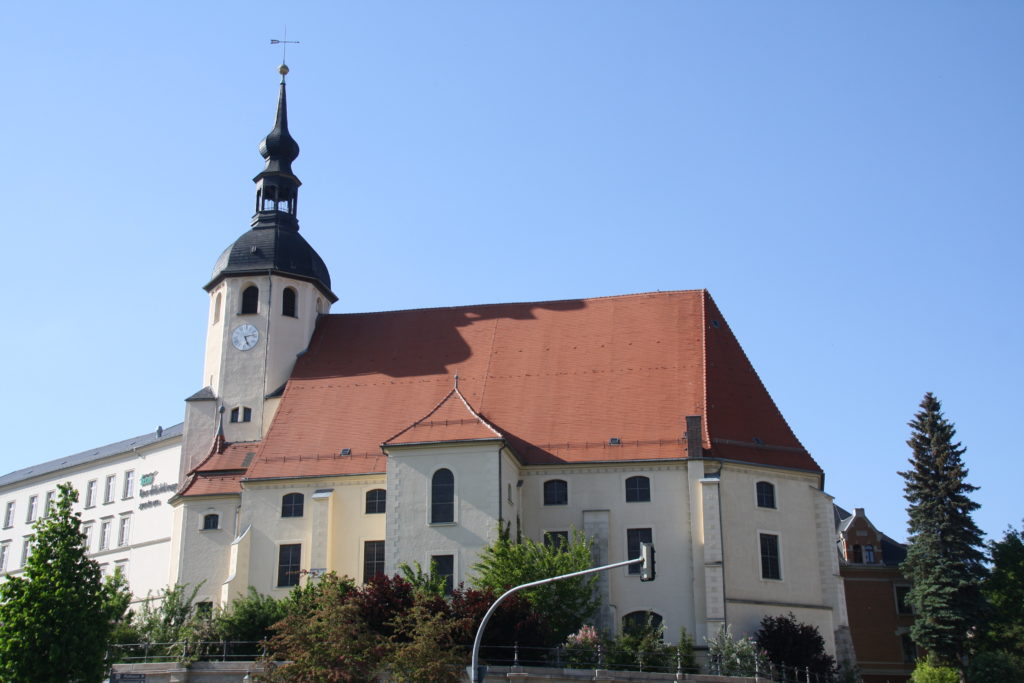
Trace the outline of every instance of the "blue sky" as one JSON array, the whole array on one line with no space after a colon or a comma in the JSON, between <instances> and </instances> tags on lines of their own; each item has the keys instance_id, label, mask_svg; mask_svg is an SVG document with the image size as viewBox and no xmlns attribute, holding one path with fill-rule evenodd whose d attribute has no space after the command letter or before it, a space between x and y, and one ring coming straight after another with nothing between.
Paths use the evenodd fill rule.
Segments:
<instances>
[{"instance_id":1,"label":"blue sky","mask_svg":"<svg viewBox=\"0 0 1024 683\"><path fill-rule=\"evenodd\" d=\"M3 106L6 265L0 277L11 302L0 347L6 376L0 470L8 471L180 422L184 398L199 388L208 299L202 289L219 252L248 228L260 159L255 146L272 125L280 51L268 42L283 35L302 42L288 53L290 126L303 151L293 168L304 183L299 208L302 231L331 267L339 312L588 297L658 290L708 288L793 429L826 471L826 488L845 508L864 507L875 524L899 540L906 536L900 470L907 464L907 425L925 391L935 391L958 430L981 508L975 519L990 536L1022 521L1019 386L1024 385L1021 258L1024 215L1024 4L1017 2L684 2L680 0L395 1L376 2L217 2L17 3L4 9L7 91Z\"/></svg>"}]
</instances>

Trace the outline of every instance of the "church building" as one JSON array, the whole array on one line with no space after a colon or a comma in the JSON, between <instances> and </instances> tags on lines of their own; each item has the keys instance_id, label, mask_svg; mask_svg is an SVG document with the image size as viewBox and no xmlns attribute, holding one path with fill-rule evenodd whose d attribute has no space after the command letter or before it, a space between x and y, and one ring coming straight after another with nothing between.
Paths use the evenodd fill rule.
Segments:
<instances>
[{"instance_id":1,"label":"church building","mask_svg":"<svg viewBox=\"0 0 1024 683\"><path fill-rule=\"evenodd\" d=\"M541 302L465 305L444 308L332 314L330 308L345 292L334 293L327 264L299 232L299 180L291 168L300 151L288 127L283 65L275 124L259 148L266 166L255 178L255 211L250 228L219 256L207 284L209 314L201 388L187 400L171 545L173 581L201 586L199 599L224 605L249 588L279 597L318 572L333 571L359 580L396 571L401 563L435 564L452 585L471 580L479 551L496 537L500 524L534 540L557 543L576 528L593 540L595 564L637 558L641 542L653 542L657 552L657 580L642 584L636 565L600 573L598 625L612 631L649 610L661 617L670 640L685 626L699 644L726 622L739 634L754 632L763 616L789 613L819 628L832 654L847 647L848 633L831 498L824 490L824 473L785 421L707 290L691 290Z\"/></svg>"}]
</instances>

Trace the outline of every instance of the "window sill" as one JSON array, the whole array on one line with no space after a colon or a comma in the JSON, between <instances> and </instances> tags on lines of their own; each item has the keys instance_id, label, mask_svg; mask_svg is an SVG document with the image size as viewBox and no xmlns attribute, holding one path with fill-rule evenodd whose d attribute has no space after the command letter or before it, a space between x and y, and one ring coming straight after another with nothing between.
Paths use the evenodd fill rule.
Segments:
<instances>
[{"instance_id":1,"label":"window sill","mask_svg":"<svg viewBox=\"0 0 1024 683\"><path fill-rule=\"evenodd\" d=\"M454 522L428 522L428 526L433 527L453 527L458 525L458 523L453 521Z\"/></svg>"}]
</instances>

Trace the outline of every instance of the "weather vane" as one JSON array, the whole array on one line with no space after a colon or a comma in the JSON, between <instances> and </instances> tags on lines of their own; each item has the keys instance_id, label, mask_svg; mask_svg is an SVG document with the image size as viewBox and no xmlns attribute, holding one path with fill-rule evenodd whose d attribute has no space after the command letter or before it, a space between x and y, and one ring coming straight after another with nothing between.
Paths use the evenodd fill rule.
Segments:
<instances>
[{"instance_id":1,"label":"weather vane","mask_svg":"<svg viewBox=\"0 0 1024 683\"><path fill-rule=\"evenodd\" d=\"M300 41L291 41L287 40L287 30L285 27L284 35L284 39L270 39L270 43L273 45L278 45L279 43L282 47L282 64L286 64L286 52L288 44L299 44Z\"/></svg>"}]
</instances>

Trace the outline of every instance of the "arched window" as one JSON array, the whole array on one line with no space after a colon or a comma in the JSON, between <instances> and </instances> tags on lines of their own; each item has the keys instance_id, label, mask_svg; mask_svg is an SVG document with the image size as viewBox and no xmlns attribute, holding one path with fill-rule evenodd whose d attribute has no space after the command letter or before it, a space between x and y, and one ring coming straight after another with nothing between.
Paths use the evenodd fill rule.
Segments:
<instances>
[{"instance_id":1,"label":"arched window","mask_svg":"<svg viewBox=\"0 0 1024 683\"><path fill-rule=\"evenodd\" d=\"M663 617L658 613L651 611L635 611L625 615L622 619L622 629L625 634L633 634L638 635L644 631L657 630L661 625L663 621Z\"/></svg>"},{"instance_id":2,"label":"arched window","mask_svg":"<svg viewBox=\"0 0 1024 683\"><path fill-rule=\"evenodd\" d=\"M431 491L431 523L454 523L454 477L451 471L447 469L440 469L432 476Z\"/></svg>"},{"instance_id":3,"label":"arched window","mask_svg":"<svg viewBox=\"0 0 1024 683\"><path fill-rule=\"evenodd\" d=\"M625 488L626 502L648 502L651 500L650 489L650 481L648 477L644 476L634 476L626 479L625 484Z\"/></svg>"},{"instance_id":4,"label":"arched window","mask_svg":"<svg viewBox=\"0 0 1024 683\"><path fill-rule=\"evenodd\" d=\"M386 491L383 489L374 489L366 492L365 509L365 514L381 514L386 512Z\"/></svg>"},{"instance_id":5,"label":"arched window","mask_svg":"<svg viewBox=\"0 0 1024 683\"><path fill-rule=\"evenodd\" d=\"M218 292L216 296L215 295L214 307L213 324L217 324L220 320L221 314L222 298L222 294Z\"/></svg>"},{"instance_id":6,"label":"arched window","mask_svg":"<svg viewBox=\"0 0 1024 683\"><path fill-rule=\"evenodd\" d=\"M219 515L215 513L206 514L203 518L203 530L215 530L219 529Z\"/></svg>"},{"instance_id":7,"label":"arched window","mask_svg":"<svg viewBox=\"0 0 1024 683\"><path fill-rule=\"evenodd\" d=\"M764 508L776 508L775 495L775 488L773 484L763 481L759 481L756 485L757 506Z\"/></svg>"},{"instance_id":8,"label":"arched window","mask_svg":"<svg viewBox=\"0 0 1024 683\"><path fill-rule=\"evenodd\" d=\"M241 314L256 314L258 311L259 289L255 285L251 285L243 291L242 296Z\"/></svg>"},{"instance_id":9,"label":"arched window","mask_svg":"<svg viewBox=\"0 0 1024 683\"><path fill-rule=\"evenodd\" d=\"M282 303L282 315L289 317L297 317L296 290L291 287L286 287L283 292Z\"/></svg>"},{"instance_id":10,"label":"arched window","mask_svg":"<svg viewBox=\"0 0 1024 683\"><path fill-rule=\"evenodd\" d=\"M544 482L543 497L543 501L544 505L567 505L568 501L567 481L557 479Z\"/></svg>"},{"instance_id":11,"label":"arched window","mask_svg":"<svg viewBox=\"0 0 1024 683\"><path fill-rule=\"evenodd\" d=\"M281 517L302 517L304 510L304 496L300 493L290 493L283 496L282 500Z\"/></svg>"}]
</instances>

